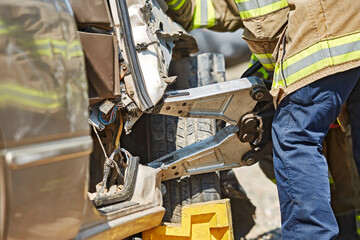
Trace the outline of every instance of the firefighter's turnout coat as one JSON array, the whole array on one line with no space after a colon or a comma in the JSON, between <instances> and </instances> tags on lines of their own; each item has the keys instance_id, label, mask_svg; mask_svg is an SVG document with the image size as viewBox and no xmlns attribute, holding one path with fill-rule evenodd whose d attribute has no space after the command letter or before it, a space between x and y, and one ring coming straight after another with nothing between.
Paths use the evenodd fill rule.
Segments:
<instances>
[{"instance_id":1,"label":"firefighter's turnout coat","mask_svg":"<svg viewBox=\"0 0 360 240\"><path fill-rule=\"evenodd\" d=\"M166 0L169 7L168 14L188 30L204 27L220 31L233 31L241 27L245 28L243 37L247 42L251 50L267 70L274 71L274 78L271 92L277 103L290 93L317 80L333 74L351 69L360 66L360 1L354 0L250 0Z\"/></svg>"}]
</instances>

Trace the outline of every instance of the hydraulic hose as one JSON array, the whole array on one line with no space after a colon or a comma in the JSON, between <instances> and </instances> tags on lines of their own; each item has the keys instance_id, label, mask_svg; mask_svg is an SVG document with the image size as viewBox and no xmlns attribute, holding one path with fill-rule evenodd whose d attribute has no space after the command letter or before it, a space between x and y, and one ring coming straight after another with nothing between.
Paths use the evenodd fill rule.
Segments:
<instances>
[{"instance_id":1,"label":"hydraulic hose","mask_svg":"<svg viewBox=\"0 0 360 240\"><path fill-rule=\"evenodd\" d=\"M244 72L241 76L241 78L249 77L251 76L259 70L262 66L260 62L258 61L256 61L255 64L254 64Z\"/></svg>"}]
</instances>

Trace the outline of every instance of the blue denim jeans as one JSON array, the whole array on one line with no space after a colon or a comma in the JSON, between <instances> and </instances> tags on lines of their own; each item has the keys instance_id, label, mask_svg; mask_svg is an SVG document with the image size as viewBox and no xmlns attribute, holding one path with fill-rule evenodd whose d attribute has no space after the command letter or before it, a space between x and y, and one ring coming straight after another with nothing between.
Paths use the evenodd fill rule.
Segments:
<instances>
[{"instance_id":1,"label":"blue denim jeans","mask_svg":"<svg viewBox=\"0 0 360 240\"><path fill-rule=\"evenodd\" d=\"M305 240L324 240L335 239L338 233L337 223L330 204L330 193L327 162L322 153L322 142L328 131L330 125L337 117L343 104L351 93L349 100L349 112L355 141L354 154L360 156L359 146L360 106L359 98L360 92L359 84L354 88L360 76L360 68L357 68L329 76L308 85L287 96L279 105L275 114L272 127L272 136L274 148L273 154L275 174L277 182L281 210L282 232L282 238L292 240L298 239Z\"/></svg>"}]
</instances>

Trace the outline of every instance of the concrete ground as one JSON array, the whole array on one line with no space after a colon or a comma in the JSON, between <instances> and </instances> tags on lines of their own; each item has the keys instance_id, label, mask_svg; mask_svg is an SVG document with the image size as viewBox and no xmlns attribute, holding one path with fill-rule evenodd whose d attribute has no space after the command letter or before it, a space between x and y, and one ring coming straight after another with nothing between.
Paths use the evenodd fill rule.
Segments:
<instances>
[{"instance_id":1,"label":"concrete ground","mask_svg":"<svg viewBox=\"0 0 360 240\"><path fill-rule=\"evenodd\" d=\"M252 204L256 206L255 219L255 225L246 237L249 240L261 239L266 240L280 240L281 238L280 230L281 226L280 211L278 198L276 185L267 178L261 170L258 164L251 166L234 169L236 175L240 183L247 194L248 198L251 200Z\"/></svg>"}]
</instances>

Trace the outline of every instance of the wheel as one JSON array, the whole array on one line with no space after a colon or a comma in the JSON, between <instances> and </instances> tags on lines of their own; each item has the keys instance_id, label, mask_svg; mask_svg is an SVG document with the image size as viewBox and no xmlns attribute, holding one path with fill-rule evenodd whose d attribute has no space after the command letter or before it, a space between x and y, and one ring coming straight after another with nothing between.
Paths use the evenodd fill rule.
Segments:
<instances>
[{"instance_id":1,"label":"wheel","mask_svg":"<svg viewBox=\"0 0 360 240\"><path fill-rule=\"evenodd\" d=\"M208 138L216 133L216 120L209 119L181 118L157 115L151 117L151 155L154 160L168 153ZM163 198L163 204L166 210L165 215L163 220L167 222L180 222L181 218L181 210L182 206L190 203L197 203L221 199L220 181L218 173L207 173L183 178L170 180L163 183L167 191ZM170 71L172 75L179 76L174 85L174 89L183 89L206 85L214 83L218 81L224 81L225 77L224 60L222 55L205 53L197 56L178 60L172 63Z\"/></svg>"},{"instance_id":2,"label":"wheel","mask_svg":"<svg viewBox=\"0 0 360 240\"><path fill-rule=\"evenodd\" d=\"M158 115L151 116L151 133L152 159L154 160L168 153L196 142L206 139L214 134L216 125L214 120L206 119L192 119L180 118ZM163 221L168 222L180 222L181 218L181 210L182 206L191 203L197 203L221 199L220 192L220 186L219 175L216 173L207 173L178 179L174 179L163 182L166 188L166 192L163 198L163 205L166 210Z\"/></svg>"}]
</instances>

